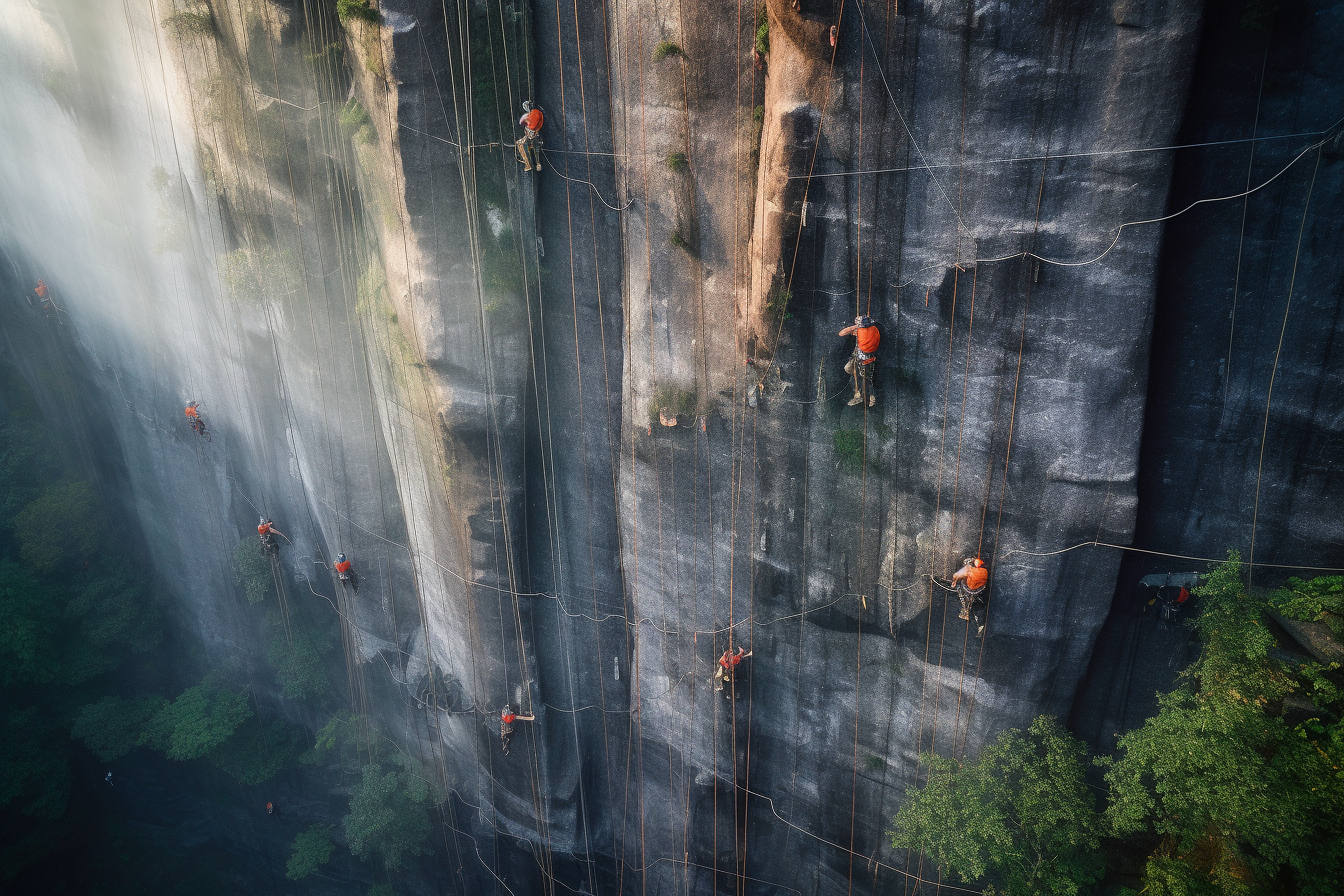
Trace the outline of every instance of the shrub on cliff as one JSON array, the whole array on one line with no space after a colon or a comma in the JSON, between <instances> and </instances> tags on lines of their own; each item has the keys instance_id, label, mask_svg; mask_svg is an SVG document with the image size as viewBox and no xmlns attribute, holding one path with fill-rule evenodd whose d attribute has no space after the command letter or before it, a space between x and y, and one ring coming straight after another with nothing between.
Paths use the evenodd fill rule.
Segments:
<instances>
[{"instance_id":1,"label":"shrub on cliff","mask_svg":"<svg viewBox=\"0 0 1344 896\"><path fill-rule=\"evenodd\" d=\"M357 20L375 24L381 23L382 16L378 9L374 8L368 0L337 0L337 13L341 22L346 23Z\"/></svg>"},{"instance_id":2,"label":"shrub on cliff","mask_svg":"<svg viewBox=\"0 0 1344 896\"><path fill-rule=\"evenodd\" d=\"M286 877L291 880L299 880L307 877L329 861L334 845L330 836L330 826L315 824L297 835L293 843L291 856L287 863Z\"/></svg>"},{"instance_id":3,"label":"shrub on cliff","mask_svg":"<svg viewBox=\"0 0 1344 896\"><path fill-rule=\"evenodd\" d=\"M1086 747L1049 716L1038 717L1026 731L1008 730L983 750L977 762L966 764L930 754L921 756L930 771L926 785L909 797L896 816L892 846L922 851L966 882L986 876L1007 896L1026 894L1069 896L1084 892L1102 876L1105 863L1100 851L1101 818L1085 780Z\"/></svg>"}]
</instances>

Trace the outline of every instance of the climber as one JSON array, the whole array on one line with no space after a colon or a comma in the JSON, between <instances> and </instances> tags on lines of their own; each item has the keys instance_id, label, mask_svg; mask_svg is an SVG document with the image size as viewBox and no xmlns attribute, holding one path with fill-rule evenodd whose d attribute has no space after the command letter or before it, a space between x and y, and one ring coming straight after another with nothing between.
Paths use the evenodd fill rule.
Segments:
<instances>
[{"instance_id":1,"label":"climber","mask_svg":"<svg viewBox=\"0 0 1344 896\"><path fill-rule=\"evenodd\" d=\"M744 652L743 648L739 646L735 653L730 646L718 660L714 678L716 691L722 691L724 683L732 684L733 678L733 673L742 660L753 655L750 651Z\"/></svg>"},{"instance_id":2,"label":"climber","mask_svg":"<svg viewBox=\"0 0 1344 896\"><path fill-rule=\"evenodd\" d=\"M970 621L974 614L977 636L983 634L985 605L984 596L988 580L988 571L980 557L965 558L964 565L952 576L952 583L956 587L960 600L961 608L959 614L960 619Z\"/></svg>"},{"instance_id":3,"label":"climber","mask_svg":"<svg viewBox=\"0 0 1344 896\"><path fill-rule=\"evenodd\" d=\"M510 705L506 704L501 713L501 734L503 753L507 755L509 751L509 745L513 731L512 725L516 721L535 721L535 716L530 714L526 715L516 714L512 711Z\"/></svg>"},{"instance_id":4,"label":"climber","mask_svg":"<svg viewBox=\"0 0 1344 896\"><path fill-rule=\"evenodd\" d=\"M869 407L875 405L876 397L872 391L872 378L880 336L878 329L872 319L865 315L860 315L855 318L854 324L841 330L838 334L842 337L852 335L856 337L855 349L850 359L845 366L845 372L853 375L855 391L853 398L848 402L849 406L861 405L866 400Z\"/></svg>"},{"instance_id":5,"label":"climber","mask_svg":"<svg viewBox=\"0 0 1344 896\"><path fill-rule=\"evenodd\" d=\"M192 400L186 407L184 411L185 415L188 419L191 427L198 437L205 437L208 441L210 438L204 419L199 410L200 402Z\"/></svg>"},{"instance_id":6,"label":"climber","mask_svg":"<svg viewBox=\"0 0 1344 896\"><path fill-rule=\"evenodd\" d=\"M275 534L285 537L273 524L269 519L263 516L259 519L259 524L257 528L264 552L269 551L273 551L278 555L279 549L279 545L274 539Z\"/></svg>"},{"instance_id":7,"label":"climber","mask_svg":"<svg viewBox=\"0 0 1344 896\"><path fill-rule=\"evenodd\" d=\"M272 802L266 802L266 811L268 815L274 815L275 811L274 806Z\"/></svg>"},{"instance_id":8,"label":"climber","mask_svg":"<svg viewBox=\"0 0 1344 896\"><path fill-rule=\"evenodd\" d=\"M833 25L830 27L829 38L830 47L835 48L837 44L837 26Z\"/></svg>"},{"instance_id":9,"label":"climber","mask_svg":"<svg viewBox=\"0 0 1344 896\"><path fill-rule=\"evenodd\" d=\"M45 304L47 299L48 287L40 277L34 290L41 301Z\"/></svg>"},{"instance_id":10,"label":"climber","mask_svg":"<svg viewBox=\"0 0 1344 896\"><path fill-rule=\"evenodd\" d=\"M353 571L351 562L347 560L345 553L339 553L335 567L338 577L342 584L350 584L355 594L358 594L358 581L356 575Z\"/></svg>"},{"instance_id":11,"label":"climber","mask_svg":"<svg viewBox=\"0 0 1344 896\"><path fill-rule=\"evenodd\" d=\"M517 123L524 128L524 136L516 142L517 153L520 160L528 171L535 170L539 171L541 166L537 146L539 139L539 133L544 121L544 114L540 107L534 107L530 101L524 101L523 106L524 113Z\"/></svg>"}]
</instances>

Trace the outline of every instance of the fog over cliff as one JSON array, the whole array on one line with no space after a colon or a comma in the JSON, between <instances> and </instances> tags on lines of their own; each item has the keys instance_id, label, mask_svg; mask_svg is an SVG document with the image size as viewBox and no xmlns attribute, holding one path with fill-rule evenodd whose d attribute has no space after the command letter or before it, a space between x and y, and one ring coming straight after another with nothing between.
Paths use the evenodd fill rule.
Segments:
<instances>
[{"instance_id":1,"label":"fog over cliff","mask_svg":"<svg viewBox=\"0 0 1344 896\"><path fill-rule=\"evenodd\" d=\"M758 8L722 0L548 4L508 0L378 0L373 17L342 16L325 0L8 0L0 5L0 349L136 518L177 620L219 669L264 668L264 613L243 599L233 558L267 516L282 532L277 606L311 605L339 620L340 701L422 769L442 799L432 855L401 878L406 891L429 893L766 893L933 892L936 875L885 835L927 751L967 759L1004 729L1056 714L1100 752L1144 718L1189 655L1188 637L1135 616L1134 585L1144 573L1201 571L1234 548L1268 584L1295 567L1343 567L1344 342L1340 342L1344 227L1344 7L1322 0L1286 3L1264 22L1235 3L766 0L768 52L758 54ZM196 834L233 845L242 886L306 893L283 877L283 848L304 823L339 817L344 790L287 778L285 828L217 808ZM848 324L871 314L882 333L873 406L850 406ZM977 553L991 569L986 628L967 625L943 579ZM315 733L328 719L250 670L258 707ZM524 99L545 109L541 171L524 172L513 146ZM348 861L311 892L362 893L385 876ZM732 689L714 690L716 658L739 645L753 651ZM504 704L523 714L507 756L499 746ZM343 588L332 566L342 551L355 563L360 589ZM212 437L197 438L182 412L199 400ZM57 306L45 312L31 290L42 277Z\"/></svg>"}]
</instances>

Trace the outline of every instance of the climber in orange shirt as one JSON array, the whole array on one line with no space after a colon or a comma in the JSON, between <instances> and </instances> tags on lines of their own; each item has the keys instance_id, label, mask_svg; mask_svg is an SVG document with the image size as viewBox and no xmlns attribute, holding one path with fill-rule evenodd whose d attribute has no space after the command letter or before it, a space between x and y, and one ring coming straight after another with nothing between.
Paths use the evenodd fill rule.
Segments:
<instances>
[{"instance_id":1,"label":"climber in orange shirt","mask_svg":"<svg viewBox=\"0 0 1344 896\"><path fill-rule=\"evenodd\" d=\"M984 596L989 576L987 568L979 557L965 558L964 565L952 576L952 581L958 592L961 605L959 619L970 621L974 613L978 636L984 632L984 613L985 605Z\"/></svg>"},{"instance_id":2,"label":"climber in orange shirt","mask_svg":"<svg viewBox=\"0 0 1344 896\"><path fill-rule=\"evenodd\" d=\"M339 553L334 567L337 573L339 579L342 584L350 584L355 594L358 594L358 581L352 568L352 564L346 557L345 553Z\"/></svg>"},{"instance_id":3,"label":"climber in orange shirt","mask_svg":"<svg viewBox=\"0 0 1344 896\"><path fill-rule=\"evenodd\" d=\"M510 705L506 704L501 713L501 734L503 753L507 755L509 751L509 744L513 731L513 722L518 721L535 721L535 716L530 714L526 715L516 714L512 711Z\"/></svg>"},{"instance_id":4,"label":"climber in orange shirt","mask_svg":"<svg viewBox=\"0 0 1344 896\"><path fill-rule=\"evenodd\" d=\"M524 136L516 142L518 157L528 171L541 169L540 160L536 145L539 139L539 133L544 121L544 112L538 107L534 107L530 101L524 101L523 106L524 113L517 123L524 128Z\"/></svg>"},{"instance_id":5,"label":"climber in orange shirt","mask_svg":"<svg viewBox=\"0 0 1344 896\"><path fill-rule=\"evenodd\" d=\"M855 318L854 324L841 330L838 335L842 337L852 335L856 336L856 346L853 354L845 366L845 372L853 376L855 389L853 398L848 402L848 406L857 406L866 402L869 407L875 405L876 398L872 388L872 379L878 346L880 341L880 334L873 320L865 315L860 315Z\"/></svg>"},{"instance_id":6,"label":"climber in orange shirt","mask_svg":"<svg viewBox=\"0 0 1344 896\"><path fill-rule=\"evenodd\" d=\"M192 429L200 437L204 437L210 440L205 421L199 410L200 404L198 401L192 401L184 408L184 413L187 418Z\"/></svg>"},{"instance_id":7,"label":"climber in orange shirt","mask_svg":"<svg viewBox=\"0 0 1344 896\"><path fill-rule=\"evenodd\" d=\"M278 555L279 547L273 536L277 535L287 538L273 524L267 517L261 517L257 529L263 548L264 552L274 550Z\"/></svg>"},{"instance_id":8,"label":"climber in orange shirt","mask_svg":"<svg viewBox=\"0 0 1344 896\"><path fill-rule=\"evenodd\" d=\"M753 655L749 650L745 652L740 645L735 652L730 648L724 652L718 661L714 678L716 691L722 691L724 682L731 684L733 673L742 660Z\"/></svg>"}]
</instances>

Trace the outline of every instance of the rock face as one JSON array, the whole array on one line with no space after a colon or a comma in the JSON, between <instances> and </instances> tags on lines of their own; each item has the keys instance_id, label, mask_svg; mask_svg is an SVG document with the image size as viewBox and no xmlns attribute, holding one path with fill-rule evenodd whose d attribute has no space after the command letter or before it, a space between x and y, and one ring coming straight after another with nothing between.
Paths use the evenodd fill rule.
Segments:
<instances>
[{"instance_id":1,"label":"rock face","mask_svg":"<svg viewBox=\"0 0 1344 896\"><path fill-rule=\"evenodd\" d=\"M1117 695L1143 677L1099 632L1133 572L1115 549L1061 550L1091 540L1214 557L1233 544L1275 563L1327 559L1337 525L1326 501L1342 416L1330 384L1338 306L1338 146L1328 142L1247 204L1225 202L1164 225L1153 220L1198 198L1243 190L1285 166L1303 140L1212 148L1187 157L1151 148L1327 128L1336 91L1325 72L1344 28L1275 23L1269 79L1310 59L1303 82L1269 92L1256 120L1242 43L1206 40L1197 66L1201 3L865 3L769 0L759 11L716 0L557 5L383 0L377 24L278 0L202 4L176 26L71 2L23 13L46 29L28 69L70 68L83 100L66 114L22 65L1 69L14 83L1 189L12 206L51 205L50 216L4 221L6 252L59 289L131 472L127 493L152 531L155 554L220 659L255 652L256 625L235 596L226 559L264 513L294 540L282 555L291 599L328 595L343 613L353 703L434 769L448 797L445 836L462 861L436 884L468 892L793 890L813 894L930 876L918 859L890 850L884 832L927 751L967 757L1002 729L1068 710L1091 735L1134 716ZM850 407L845 325L872 314L883 332L873 407ZM937 582L977 552L992 569L985 633L958 619L954 596ZM543 170L522 172L509 145L524 98L545 108ZM14 162L24 136L48 119L65 147L33 176ZM216 438L201 446L177 423L187 399L203 400ZM357 598L329 579L335 552L351 553L365 580ZM714 690L716 658L739 645L751 650L731 688ZM534 714L500 755L497 714L505 702ZM1270 370L1276 377L1264 466L1259 455ZM1225 38L1241 25L1224 11L1206 26ZM139 235L164 230L177 241L156 247Z\"/></svg>"},{"instance_id":2,"label":"rock face","mask_svg":"<svg viewBox=\"0 0 1344 896\"><path fill-rule=\"evenodd\" d=\"M1334 509L1344 411L1339 388L1340 242L1340 76L1326 61L1340 51L1339 12L1323 5L1306 5L1254 18L1238 7L1209 9L1180 144L1208 144L1179 154L1168 208L1176 212L1205 197L1251 195L1199 207L1168 224L1154 311L1151 381L1144 423L1136 544L1187 556L1220 558L1235 547L1243 559L1271 565L1253 569L1252 584L1275 586L1292 572L1306 577L1323 573L1274 566L1341 567L1344 524ZM1072 714L1075 728L1102 746L1153 712L1155 691L1169 686L1187 651L1185 633L1156 630L1153 618L1136 615L1134 584L1145 574L1201 568L1185 561L1135 555L1122 568L1113 609Z\"/></svg>"}]
</instances>

